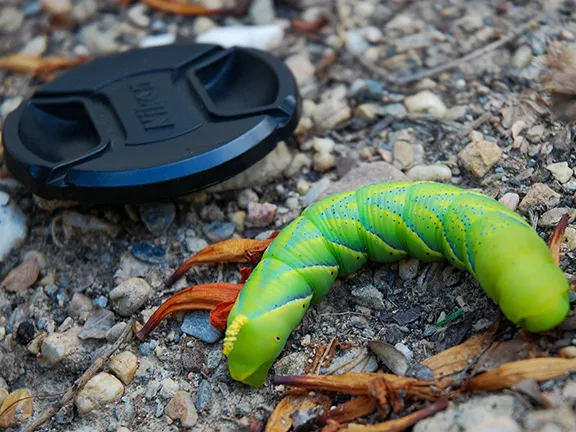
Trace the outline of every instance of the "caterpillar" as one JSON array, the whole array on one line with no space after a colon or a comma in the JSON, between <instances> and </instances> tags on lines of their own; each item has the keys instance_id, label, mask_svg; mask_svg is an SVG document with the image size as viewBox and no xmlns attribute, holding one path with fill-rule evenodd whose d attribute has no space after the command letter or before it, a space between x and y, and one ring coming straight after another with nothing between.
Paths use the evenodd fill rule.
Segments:
<instances>
[{"instance_id":1,"label":"caterpillar","mask_svg":"<svg viewBox=\"0 0 576 432\"><path fill-rule=\"evenodd\" d=\"M556 264L546 243L522 216L484 194L441 183L420 181L416 182L387 182L364 186L354 191L332 195L311 205L281 231L271 243L247 280L229 314L223 348L232 378L254 387L261 386L274 362L283 350L290 335L301 321L309 308L322 300L337 278L355 273L366 262L390 263L409 256L428 262L446 259L453 266L469 272L510 321L532 332L548 331L561 323L569 312L569 283L563 272Z\"/></svg>"}]
</instances>

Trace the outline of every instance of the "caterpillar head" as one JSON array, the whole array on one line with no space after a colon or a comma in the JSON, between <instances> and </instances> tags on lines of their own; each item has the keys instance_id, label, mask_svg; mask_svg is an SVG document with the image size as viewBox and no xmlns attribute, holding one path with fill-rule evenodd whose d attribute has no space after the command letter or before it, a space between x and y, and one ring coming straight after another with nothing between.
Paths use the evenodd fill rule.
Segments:
<instances>
[{"instance_id":1,"label":"caterpillar head","mask_svg":"<svg viewBox=\"0 0 576 432\"><path fill-rule=\"evenodd\" d=\"M304 299L293 300L278 308L255 315L237 313L237 303L230 313L224 343L223 353L228 357L228 361L230 374L233 379L255 387L261 386L265 381L271 367L284 348L288 339L294 328L298 325L309 305L311 297Z\"/></svg>"}]
</instances>

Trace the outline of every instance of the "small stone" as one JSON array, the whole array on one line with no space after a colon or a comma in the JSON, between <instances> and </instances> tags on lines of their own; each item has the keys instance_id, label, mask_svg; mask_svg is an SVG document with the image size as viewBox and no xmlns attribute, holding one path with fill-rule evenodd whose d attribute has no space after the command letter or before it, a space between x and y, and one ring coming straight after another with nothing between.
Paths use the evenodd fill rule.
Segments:
<instances>
[{"instance_id":1,"label":"small stone","mask_svg":"<svg viewBox=\"0 0 576 432\"><path fill-rule=\"evenodd\" d=\"M148 11L148 7L145 4L141 3L133 6L128 9L127 15L131 22L135 24L136 26L144 28L148 27L150 24L150 18L146 15L146 11Z\"/></svg>"},{"instance_id":2,"label":"small stone","mask_svg":"<svg viewBox=\"0 0 576 432\"><path fill-rule=\"evenodd\" d=\"M0 9L0 32L5 33L13 33L19 29L20 29L24 20L24 16L20 9L15 7L9 6L5 6Z\"/></svg>"},{"instance_id":3,"label":"small stone","mask_svg":"<svg viewBox=\"0 0 576 432\"><path fill-rule=\"evenodd\" d=\"M414 160L414 153L411 143L401 140L399 140L394 143L393 148L393 158L395 165L402 169L406 168L413 164Z\"/></svg>"},{"instance_id":4,"label":"small stone","mask_svg":"<svg viewBox=\"0 0 576 432\"><path fill-rule=\"evenodd\" d=\"M512 419L507 417L501 416L495 416L497 417L488 418L475 425L472 425L472 427L466 429L466 432L521 432L520 426Z\"/></svg>"},{"instance_id":5,"label":"small stone","mask_svg":"<svg viewBox=\"0 0 576 432\"><path fill-rule=\"evenodd\" d=\"M14 391L6 396L0 407L0 428L16 428L33 415L33 401L30 390L26 388L22 388Z\"/></svg>"},{"instance_id":6,"label":"small stone","mask_svg":"<svg viewBox=\"0 0 576 432\"><path fill-rule=\"evenodd\" d=\"M108 366L111 372L115 375L126 385L130 384L134 376L138 366L138 360L136 356L132 353L128 351L123 351L115 356L111 359Z\"/></svg>"},{"instance_id":7,"label":"small stone","mask_svg":"<svg viewBox=\"0 0 576 432\"><path fill-rule=\"evenodd\" d=\"M375 309L382 310L386 309L383 295L377 288L372 285L366 285L359 288L353 289L351 293L351 297L353 301L359 305Z\"/></svg>"},{"instance_id":8,"label":"small stone","mask_svg":"<svg viewBox=\"0 0 576 432\"><path fill-rule=\"evenodd\" d=\"M275 220L277 211L277 206L270 203L266 203L250 202L248 206L247 223L255 227L265 227L271 224Z\"/></svg>"},{"instance_id":9,"label":"small stone","mask_svg":"<svg viewBox=\"0 0 576 432\"><path fill-rule=\"evenodd\" d=\"M0 191L0 237L3 241L0 241L0 263L5 259L12 249L20 247L25 240L27 235L26 217L22 211L6 192Z\"/></svg>"},{"instance_id":10,"label":"small stone","mask_svg":"<svg viewBox=\"0 0 576 432\"><path fill-rule=\"evenodd\" d=\"M557 207L559 208L554 208L546 212L539 218L538 222L538 226L545 228L551 228L557 226L561 218L564 214L568 214L569 218L568 223L573 222L576 217L576 209Z\"/></svg>"},{"instance_id":11,"label":"small stone","mask_svg":"<svg viewBox=\"0 0 576 432\"><path fill-rule=\"evenodd\" d=\"M418 308L414 307L415 308L411 308L401 311L397 312L393 317L396 322L401 325L405 325L415 321L421 316L421 312Z\"/></svg>"},{"instance_id":12,"label":"small stone","mask_svg":"<svg viewBox=\"0 0 576 432\"><path fill-rule=\"evenodd\" d=\"M540 205L544 205L548 209L552 208L558 205L560 201L560 195L543 183L536 183L531 186L526 195L519 204L519 210L523 212L527 212L534 207Z\"/></svg>"},{"instance_id":13,"label":"small stone","mask_svg":"<svg viewBox=\"0 0 576 432\"><path fill-rule=\"evenodd\" d=\"M155 203L141 204L139 207L140 217L150 232L156 236L164 235L175 219L176 213L176 209L174 204L170 202L164 203Z\"/></svg>"},{"instance_id":14,"label":"small stone","mask_svg":"<svg viewBox=\"0 0 576 432\"><path fill-rule=\"evenodd\" d=\"M355 347L348 350L342 351L335 356L330 365L328 370L321 369L322 374L326 373L329 371L335 371L334 376L348 372L363 372L368 373L375 372L378 368L378 362L375 356L371 356L367 348L359 348ZM367 363L365 360L358 364L355 360L360 358L368 359ZM354 362L355 366L350 365Z\"/></svg>"},{"instance_id":15,"label":"small stone","mask_svg":"<svg viewBox=\"0 0 576 432\"><path fill-rule=\"evenodd\" d=\"M141 261L145 262L149 264L160 264L164 262L165 255L166 253L165 249L148 244L144 243L140 243L135 245L130 251L134 257Z\"/></svg>"},{"instance_id":16,"label":"small stone","mask_svg":"<svg viewBox=\"0 0 576 432\"><path fill-rule=\"evenodd\" d=\"M204 225L203 230L205 234L211 241L216 242L222 241L230 238L233 234L235 229L235 225L230 222L217 221Z\"/></svg>"},{"instance_id":17,"label":"small stone","mask_svg":"<svg viewBox=\"0 0 576 432\"><path fill-rule=\"evenodd\" d=\"M208 243L204 239L196 237L191 237L193 238L186 238L185 242L186 246L186 250L190 253L194 254L208 246Z\"/></svg>"},{"instance_id":18,"label":"small stone","mask_svg":"<svg viewBox=\"0 0 576 432\"><path fill-rule=\"evenodd\" d=\"M88 297L81 293L75 292L68 306L68 314L71 318L78 319L82 317L86 318L92 309L93 307L92 300Z\"/></svg>"},{"instance_id":19,"label":"small stone","mask_svg":"<svg viewBox=\"0 0 576 432\"><path fill-rule=\"evenodd\" d=\"M515 211L520 201L520 198L518 194L510 192L504 194L499 200L500 203L503 204L509 208L510 210Z\"/></svg>"},{"instance_id":20,"label":"small stone","mask_svg":"<svg viewBox=\"0 0 576 432\"><path fill-rule=\"evenodd\" d=\"M90 379L75 398L75 403L80 413L85 414L120 399L124 391L124 387L121 381L112 375L102 371Z\"/></svg>"},{"instance_id":21,"label":"small stone","mask_svg":"<svg viewBox=\"0 0 576 432\"><path fill-rule=\"evenodd\" d=\"M285 206L289 209L295 211L299 209L300 207L300 201L298 197L288 197L285 202Z\"/></svg>"},{"instance_id":22,"label":"small stone","mask_svg":"<svg viewBox=\"0 0 576 432\"><path fill-rule=\"evenodd\" d=\"M560 349L561 354L562 354L567 358L576 358L576 346L567 346Z\"/></svg>"},{"instance_id":23,"label":"small stone","mask_svg":"<svg viewBox=\"0 0 576 432\"><path fill-rule=\"evenodd\" d=\"M439 118L443 117L447 110L446 106L440 97L428 90L425 90L414 95L407 97L404 101L407 111L411 113L428 113Z\"/></svg>"},{"instance_id":24,"label":"small stone","mask_svg":"<svg viewBox=\"0 0 576 432\"><path fill-rule=\"evenodd\" d=\"M215 328L210 324L209 319L210 313L207 311L192 311L187 314L181 326L181 331L206 343L214 343L221 339L223 335L223 332Z\"/></svg>"},{"instance_id":25,"label":"small stone","mask_svg":"<svg viewBox=\"0 0 576 432\"><path fill-rule=\"evenodd\" d=\"M576 381L568 381L565 385L562 391L562 396L565 401L571 404L575 403L576 401Z\"/></svg>"},{"instance_id":26,"label":"small stone","mask_svg":"<svg viewBox=\"0 0 576 432\"><path fill-rule=\"evenodd\" d=\"M99 23L93 23L82 26L79 32L79 39L88 49L90 53L98 55L107 54L117 52L118 48L118 44L115 39L118 35L116 29L111 29L107 31L102 31L99 26Z\"/></svg>"},{"instance_id":27,"label":"small stone","mask_svg":"<svg viewBox=\"0 0 576 432\"><path fill-rule=\"evenodd\" d=\"M63 333L52 333L42 340L41 347L41 355L46 360L49 365L53 366L76 353L82 352L83 348L78 337L80 331L80 327L75 327Z\"/></svg>"},{"instance_id":28,"label":"small stone","mask_svg":"<svg viewBox=\"0 0 576 432\"><path fill-rule=\"evenodd\" d=\"M182 427L188 428L196 425L198 418L198 414L191 396L187 391L178 391L166 406L164 412L167 416L173 420L179 420Z\"/></svg>"},{"instance_id":29,"label":"small stone","mask_svg":"<svg viewBox=\"0 0 576 432\"><path fill-rule=\"evenodd\" d=\"M333 90L328 94L320 104L316 106L312 115L312 118L316 126L317 132L322 133L334 129L335 127L351 118L352 113L350 108L347 103L346 96L346 88L340 87Z\"/></svg>"},{"instance_id":30,"label":"small stone","mask_svg":"<svg viewBox=\"0 0 576 432\"><path fill-rule=\"evenodd\" d=\"M98 10L98 5L97 0L79 0L74 2L72 9L71 16L74 22L81 24L85 23L91 20L96 14Z\"/></svg>"},{"instance_id":31,"label":"small stone","mask_svg":"<svg viewBox=\"0 0 576 432\"><path fill-rule=\"evenodd\" d=\"M312 160L307 154L299 153L295 155L290 164L283 173L284 177L291 178L301 171L305 168L310 168L312 165Z\"/></svg>"},{"instance_id":32,"label":"small stone","mask_svg":"<svg viewBox=\"0 0 576 432\"><path fill-rule=\"evenodd\" d=\"M448 166L441 164L427 165L419 164L421 165L416 165L409 169L406 173L406 175L415 181L448 181L452 178L452 174L451 170Z\"/></svg>"},{"instance_id":33,"label":"small stone","mask_svg":"<svg viewBox=\"0 0 576 432\"><path fill-rule=\"evenodd\" d=\"M565 239L566 246L570 252L576 250L576 229L572 227L567 227L565 231L564 239Z\"/></svg>"},{"instance_id":34,"label":"small stone","mask_svg":"<svg viewBox=\"0 0 576 432\"><path fill-rule=\"evenodd\" d=\"M389 104L381 106L379 110L379 113L384 116L388 115L400 119L405 118L407 114L407 111L404 105L400 103L392 103L394 104Z\"/></svg>"},{"instance_id":35,"label":"small stone","mask_svg":"<svg viewBox=\"0 0 576 432\"><path fill-rule=\"evenodd\" d=\"M474 141L459 152L458 156L463 167L477 177L482 177L496 165L502 156L502 149L495 143L488 141Z\"/></svg>"},{"instance_id":36,"label":"small stone","mask_svg":"<svg viewBox=\"0 0 576 432\"><path fill-rule=\"evenodd\" d=\"M324 138L316 137L311 140L311 145L314 150L318 153L330 153L334 150L335 146L335 142L331 139L329 138Z\"/></svg>"},{"instance_id":37,"label":"small stone","mask_svg":"<svg viewBox=\"0 0 576 432\"><path fill-rule=\"evenodd\" d=\"M302 352L294 352L283 357L277 361L274 365L274 370L277 375L286 376L298 375L302 374L308 365L307 360L307 356Z\"/></svg>"},{"instance_id":38,"label":"small stone","mask_svg":"<svg viewBox=\"0 0 576 432\"><path fill-rule=\"evenodd\" d=\"M305 180L303 179L299 179L297 182L296 186L296 190L300 195L304 195L308 192L310 188L310 184Z\"/></svg>"},{"instance_id":39,"label":"small stone","mask_svg":"<svg viewBox=\"0 0 576 432\"><path fill-rule=\"evenodd\" d=\"M526 45L521 45L515 52L512 59L512 63L515 68L519 69L523 69L529 66L532 60L533 56L532 50L530 46Z\"/></svg>"},{"instance_id":40,"label":"small stone","mask_svg":"<svg viewBox=\"0 0 576 432\"><path fill-rule=\"evenodd\" d=\"M225 219L224 213L220 207L215 204L209 204L202 207L200 211L200 217L204 220L211 222Z\"/></svg>"},{"instance_id":41,"label":"small stone","mask_svg":"<svg viewBox=\"0 0 576 432\"><path fill-rule=\"evenodd\" d=\"M148 300L152 294L153 291L147 281L141 278L136 277L127 280L123 282L111 291L110 290L109 296L112 301L114 309L116 312L123 316L130 316L141 308Z\"/></svg>"},{"instance_id":42,"label":"small stone","mask_svg":"<svg viewBox=\"0 0 576 432\"><path fill-rule=\"evenodd\" d=\"M106 336L106 340L110 343L112 343L116 342L124 330L127 324L124 322L121 322L117 323L111 328L107 331Z\"/></svg>"},{"instance_id":43,"label":"small stone","mask_svg":"<svg viewBox=\"0 0 576 432\"><path fill-rule=\"evenodd\" d=\"M34 56L42 56L45 52L47 48L47 35L41 35L32 39L20 50L20 54Z\"/></svg>"},{"instance_id":44,"label":"small stone","mask_svg":"<svg viewBox=\"0 0 576 432\"><path fill-rule=\"evenodd\" d=\"M365 120L375 120L378 115L380 111L378 105L369 103L359 105L355 110L354 115L357 119Z\"/></svg>"},{"instance_id":45,"label":"small stone","mask_svg":"<svg viewBox=\"0 0 576 432\"><path fill-rule=\"evenodd\" d=\"M419 260L412 258L408 258L400 260L399 265L399 276L404 280L411 280L415 278L418 272L419 264Z\"/></svg>"},{"instance_id":46,"label":"small stone","mask_svg":"<svg viewBox=\"0 0 576 432\"><path fill-rule=\"evenodd\" d=\"M238 195L237 200L238 204L241 209L247 209L249 204L252 202L257 202L259 201L259 197L253 189L248 188L241 191Z\"/></svg>"},{"instance_id":47,"label":"small stone","mask_svg":"<svg viewBox=\"0 0 576 432\"><path fill-rule=\"evenodd\" d=\"M240 232L244 230L247 217L247 215L245 211L240 210L240 211L235 212L230 215L230 220L235 226L236 230Z\"/></svg>"},{"instance_id":48,"label":"small stone","mask_svg":"<svg viewBox=\"0 0 576 432\"><path fill-rule=\"evenodd\" d=\"M196 43L215 44L227 48L235 46L254 48L262 50L273 50L280 46L284 39L284 27L278 23L248 26L239 25L219 27L214 28L197 36Z\"/></svg>"},{"instance_id":49,"label":"small stone","mask_svg":"<svg viewBox=\"0 0 576 432\"><path fill-rule=\"evenodd\" d=\"M146 48L162 46L173 44L176 40L177 34L170 32L166 33L158 34L153 34L149 35L142 40L139 44L139 48Z\"/></svg>"},{"instance_id":50,"label":"small stone","mask_svg":"<svg viewBox=\"0 0 576 432\"><path fill-rule=\"evenodd\" d=\"M305 51L288 57L285 61L286 66L290 69L294 76L299 86L302 86L314 80L315 69L314 65L310 61L308 53Z\"/></svg>"},{"instance_id":51,"label":"small stone","mask_svg":"<svg viewBox=\"0 0 576 432\"><path fill-rule=\"evenodd\" d=\"M41 4L44 10L50 15L67 15L71 12L72 8L72 4L70 0L41 0Z\"/></svg>"},{"instance_id":52,"label":"small stone","mask_svg":"<svg viewBox=\"0 0 576 432\"><path fill-rule=\"evenodd\" d=\"M79 338L84 339L97 339L95 340L105 339L107 331L111 329L115 323L114 313L106 309L96 308L90 312L84 325L81 331L78 335Z\"/></svg>"},{"instance_id":53,"label":"small stone","mask_svg":"<svg viewBox=\"0 0 576 432\"><path fill-rule=\"evenodd\" d=\"M165 379L161 381L161 386L159 391L159 395L163 398L167 399L171 398L175 395L179 388L179 386L177 382L170 378Z\"/></svg>"},{"instance_id":54,"label":"small stone","mask_svg":"<svg viewBox=\"0 0 576 432\"><path fill-rule=\"evenodd\" d=\"M204 379L200 384L198 390L196 394L195 403L194 401L195 406L198 411L202 411L206 408L210 401L212 396L212 388L209 381Z\"/></svg>"},{"instance_id":55,"label":"small stone","mask_svg":"<svg viewBox=\"0 0 576 432\"><path fill-rule=\"evenodd\" d=\"M374 340L370 342L370 348L383 363L395 374L400 376L404 376L408 368L408 361L405 355L393 346L383 341Z\"/></svg>"},{"instance_id":56,"label":"small stone","mask_svg":"<svg viewBox=\"0 0 576 432\"><path fill-rule=\"evenodd\" d=\"M559 163L554 163L547 166L546 169L551 172L554 177L562 184L568 183L573 174L573 170L569 167L567 162L557 162Z\"/></svg>"},{"instance_id":57,"label":"small stone","mask_svg":"<svg viewBox=\"0 0 576 432\"><path fill-rule=\"evenodd\" d=\"M323 172L327 171L335 166L336 162L336 158L332 154L324 152L316 153L313 158L313 166L314 170L319 172Z\"/></svg>"}]
</instances>

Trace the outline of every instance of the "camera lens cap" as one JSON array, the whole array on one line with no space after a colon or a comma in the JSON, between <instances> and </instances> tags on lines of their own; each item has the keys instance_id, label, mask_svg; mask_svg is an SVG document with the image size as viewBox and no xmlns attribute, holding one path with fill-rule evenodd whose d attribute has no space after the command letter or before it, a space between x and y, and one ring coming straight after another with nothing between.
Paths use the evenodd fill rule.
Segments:
<instances>
[{"instance_id":1,"label":"camera lens cap","mask_svg":"<svg viewBox=\"0 0 576 432\"><path fill-rule=\"evenodd\" d=\"M43 198L102 204L138 203L182 195L220 183L249 168L275 148L278 142L289 137L297 126L301 111L301 101L296 82L289 68L279 59L264 51L241 47L223 48L216 45L183 43L135 50L103 57L75 68L42 87L7 117L3 131L6 165L12 175L34 193Z\"/></svg>"}]
</instances>

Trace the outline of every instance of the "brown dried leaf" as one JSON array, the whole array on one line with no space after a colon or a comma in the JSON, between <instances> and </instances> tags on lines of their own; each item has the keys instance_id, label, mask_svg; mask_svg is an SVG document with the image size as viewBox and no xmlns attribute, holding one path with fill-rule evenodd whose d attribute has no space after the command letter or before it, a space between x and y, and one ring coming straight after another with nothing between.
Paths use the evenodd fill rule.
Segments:
<instances>
[{"instance_id":1,"label":"brown dried leaf","mask_svg":"<svg viewBox=\"0 0 576 432\"><path fill-rule=\"evenodd\" d=\"M331 399L325 395L317 394L313 396L307 395L289 395L283 398L277 406L268 420L265 431L268 432L288 432L292 426L292 414L296 412L310 409L319 406L323 408L325 413L329 411L331 403Z\"/></svg>"},{"instance_id":2,"label":"brown dried leaf","mask_svg":"<svg viewBox=\"0 0 576 432\"><path fill-rule=\"evenodd\" d=\"M0 288L4 288L9 292L16 292L23 291L30 287L37 281L41 267L36 256L32 253L24 262L12 270L0 284Z\"/></svg>"},{"instance_id":3,"label":"brown dried leaf","mask_svg":"<svg viewBox=\"0 0 576 432\"><path fill-rule=\"evenodd\" d=\"M452 347L433 356L422 362L422 365L426 366L433 370L437 380L453 374L460 372L466 368L472 360L476 358L482 351L491 344L498 324L498 319L493 326L485 332L476 335L459 345Z\"/></svg>"},{"instance_id":4,"label":"brown dried leaf","mask_svg":"<svg viewBox=\"0 0 576 432\"><path fill-rule=\"evenodd\" d=\"M489 349L480 356L474 368L474 375L499 367L500 365L514 361L523 360L527 358L530 352L530 344L521 340L508 340L510 341L498 342L491 345Z\"/></svg>"},{"instance_id":5,"label":"brown dried leaf","mask_svg":"<svg viewBox=\"0 0 576 432\"><path fill-rule=\"evenodd\" d=\"M225 14L227 13L239 16L245 14L250 4L250 0L236 0L237 6L231 9L225 8L207 8L201 5L181 1L167 0L142 0L146 5L151 8L162 12L186 16L201 16L221 14Z\"/></svg>"},{"instance_id":6,"label":"brown dried leaf","mask_svg":"<svg viewBox=\"0 0 576 432\"><path fill-rule=\"evenodd\" d=\"M471 379L466 387L466 390L476 392L495 391L509 389L515 384L526 379L533 379L539 382L559 377L572 372L576 372L576 359L569 359L546 357L518 361L505 364L476 376Z\"/></svg>"},{"instance_id":7,"label":"brown dried leaf","mask_svg":"<svg viewBox=\"0 0 576 432\"><path fill-rule=\"evenodd\" d=\"M20 54L14 54L0 58L0 69L5 69L12 72L22 73L37 76L46 80L52 80L54 72L61 69L75 67L88 61L88 57L80 57L73 59L58 57L43 57Z\"/></svg>"},{"instance_id":8,"label":"brown dried leaf","mask_svg":"<svg viewBox=\"0 0 576 432\"><path fill-rule=\"evenodd\" d=\"M527 396L545 408L552 408L556 407L555 403L548 397L541 392L537 382L533 379L527 379L519 382L515 384L511 387L511 390L521 393Z\"/></svg>"},{"instance_id":9,"label":"brown dried leaf","mask_svg":"<svg viewBox=\"0 0 576 432\"><path fill-rule=\"evenodd\" d=\"M371 414L376 410L376 403L373 397L367 396L359 396L351 400L342 404L331 410L326 414L320 417L320 421L328 422L328 420L332 420L342 424Z\"/></svg>"},{"instance_id":10,"label":"brown dried leaf","mask_svg":"<svg viewBox=\"0 0 576 432\"><path fill-rule=\"evenodd\" d=\"M565 232L571 216L567 213L562 216L551 237L548 244L552 254L555 263L558 267L560 260L560 250L564 237Z\"/></svg>"},{"instance_id":11,"label":"brown dried leaf","mask_svg":"<svg viewBox=\"0 0 576 432\"><path fill-rule=\"evenodd\" d=\"M145 324L135 335L141 342L155 328L157 327L164 318L178 311L199 310L213 310L218 307L221 303L234 302L242 288L244 284L220 283L212 283L189 287L175 294L166 300L153 314Z\"/></svg>"},{"instance_id":12,"label":"brown dried leaf","mask_svg":"<svg viewBox=\"0 0 576 432\"><path fill-rule=\"evenodd\" d=\"M407 430L422 420L434 414L447 408L449 404L446 399L440 399L420 410L401 418L388 421L374 425L361 426L359 425L349 426L343 430L351 430L365 432L399 432Z\"/></svg>"},{"instance_id":13,"label":"brown dried leaf","mask_svg":"<svg viewBox=\"0 0 576 432\"><path fill-rule=\"evenodd\" d=\"M418 399L429 400L435 399L439 397L444 386L449 384L441 384L437 382L428 382L406 377L402 377L391 374L381 373L364 373L349 372L338 375L330 376L299 375L297 376L274 376L274 383L314 390L334 391L352 395L369 395L371 382L378 377L387 380L390 389L397 392L403 391L406 396Z\"/></svg>"},{"instance_id":14,"label":"brown dried leaf","mask_svg":"<svg viewBox=\"0 0 576 432\"><path fill-rule=\"evenodd\" d=\"M268 239L262 240L239 238L230 239L212 244L201 250L186 261L169 277L165 283L167 286L171 286L187 272L192 266L205 264L224 263L253 263L258 262L264 252L278 233L275 231Z\"/></svg>"},{"instance_id":15,"label":"brown dried leaf","mask_svg":"<svg viewBox=\"0 0 576 432\"><path fill-rule=\"evenodd\" d=\"M18 389L9 394L4 400L0 408L0 428L6 428L15 427L22 423L27 419L31 417L33 413L33 406L30 391L27 389Z\"/></svg>"}]
</instances>

